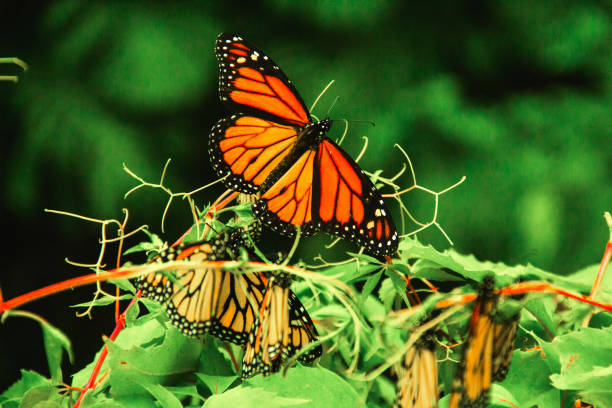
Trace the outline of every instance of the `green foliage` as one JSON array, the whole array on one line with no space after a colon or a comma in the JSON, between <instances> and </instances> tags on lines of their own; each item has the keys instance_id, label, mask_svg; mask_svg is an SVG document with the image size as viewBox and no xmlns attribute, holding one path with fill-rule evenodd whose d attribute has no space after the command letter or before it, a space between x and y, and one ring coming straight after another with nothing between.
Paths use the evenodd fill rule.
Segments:
<instances>
[{"instance_id":1,"label":"green foliage","mask_svg":"<svg viewBox=\"0 0 612 408\"><path fill-rule=\"evenodd\" d=\"M57 383L62 381L61 361L65 351L72 363L73 358L71 342L67 336L58 329L47 323L42 323L41 326L43 333L43 337L44 345L52 381Z\"/></svg>"},{"instance_id":2,"label":"green foliage","mask_svg":"<svg viewBox=\"0 0 612 408\"><path fill-rule=\"evenodd\" d=\"M419 327L445 294L420 295L425 299L419 308L398 313L397 309L406 307L406 288L402 274L414 278L424 271L436 286L461 283L451 294L472 291L469 283L493 274L502 285L513 283L515 279L547 280L554 284L588 291L588 272L593 274L594 266L565 277L555 275L532 266L511 266L479 260L452 250L439 251L414 239L403 239L398 257L390 268L370 257L361 255L344 264L345 272L337 265L330 265L319 270L315 275L340 277L357 295L351 300L342 300L336 292L313 276L293 287L317 323L326 348L320 363L310 367L299 365L268 377L257 376L242 382L228 351L219 340L207 336L202 340L183 335L167 321L162 305L142 299L150 313L140 314L137 306L128 313L127 326L113 342L107 341L108 354L101 371L106 376L83 400L82 407L123 407L158 406L164 408L188 407L253 406L287 407L386 406L393 400L395 392L392 367L402 359L408 334ZM489 407L504 407L506 400L518 406L559 407L564 394L567 405L577 397L604 407L612 403L608 385L612 380L611 361L612 326L578 328L585 314L560 315L560 311L577 308L579 302L558 299L549 294L532 293L520 300L502 299L499 312L511 315L522 309L520 328L509 373L505 381L493 385ZM23 371L21 379L0 396L3 406L69 406L70 399L62 398L57 390L62 377L57 375L59 354L70 342L58 332L46 330L44 335L53 379L47 379L33 372ZM440 406L446 406L456 366L461 357L461 347L448 348L450 338L459 339L465 336L470 306L451 311L438 328L449 334L438 339L438 358L440 362L440 386L444 393ZM93 363L73 376L72 386L79 387L87 381L93 368ZM603 297L612 296L612 287L605 283L601 293ZM240 349L232 345L231 354L240 357ZM153 242L159 239L154 235L148 235Z\"/></svg>"}]
</instances>

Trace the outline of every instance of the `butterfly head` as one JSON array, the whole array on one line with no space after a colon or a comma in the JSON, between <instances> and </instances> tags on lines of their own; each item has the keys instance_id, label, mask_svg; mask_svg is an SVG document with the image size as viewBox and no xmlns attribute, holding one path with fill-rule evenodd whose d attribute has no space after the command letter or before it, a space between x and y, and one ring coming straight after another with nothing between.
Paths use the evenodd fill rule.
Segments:
<instances>
[{"instance_id":1,"label":"butterfly head","mask_svg":"<svg viewBox=\"0 0 612 408\"><path fill-rule=\"evenodd\" d=\"M301 133L304 140L308 140L312 146L320 142L326 137L326 133L330 130L331 126L331 120L328 118L321 120L322 121L307 124L303 129Z\"/></svg>"}]
</instances>

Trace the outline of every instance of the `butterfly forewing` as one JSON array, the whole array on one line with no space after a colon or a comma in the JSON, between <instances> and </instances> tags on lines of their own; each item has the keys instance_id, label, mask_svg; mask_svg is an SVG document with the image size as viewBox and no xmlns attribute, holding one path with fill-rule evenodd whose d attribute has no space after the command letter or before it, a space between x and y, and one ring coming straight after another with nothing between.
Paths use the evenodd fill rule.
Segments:
<instances>
[{"instance_id":1,"label":"butterfly forewing","mask_svg":"<svg viewBox=\"0 0 612 408\"><path fill-rule=\"evenodd\" d=\"M268 282L260 311L250 333L243 358L242 377L248 378L257 374L269 375L278 371L284 361L292 357L303 347L316 340L318 334L314 325L307 312L294 293L290 290L288 285L276 284L272 277ZM299 360L304 363L308 363L319 357L322 351L321 346L319 345L299 356Z\"/></svg>"},{"instance_id":2,"label":"butterfly forewing","mask_svg":"<svg viewBox=\"0 0 612 408\"><path fill-rule=\"evenodd\" d=\"M220 177L226 177L226 184L235 190L250 194L258 192L271 173L280 165L282 161L291 151L297 140L297 133L295 128L250 116L234 115L228 118L221 119L212 129L209 144L209 153L214 169Z\"/></svg>"},{"instance_id":3,"label":"butterfly forewing","mask_svg":"<svg viewBox=\"0 0 612 408\"><path fill-rule=\"evenodd\" d=\"M475 302L468 337L465 344L462 361L459 366L453 385L453 389L448 408L471 407L484 408L489 396L489 391L493 378L494 329L495 325L493 318L494 310L497 303L497 296L493 295L493 287L494 283L491 279L485 278L479 296Z\"/></svg>"},{"instance_id":4,"label":"butterfly forewing","mask_svg":"<svg viewBox=\"0 0 612 408\"><path fill-rule=\"evenodd\" d=\"M259 49L245 41L241 37L231 34L221 34L217 40L215 49L220 71L219 78L219 91L222 102L232 111L268 119L278 123L303 126L312 120L302 99L290 81L273 61Z\"/></svg>"},{"instance_id":5,"label":"butterfly forewing","mask_svg":"<svg viewBox=\"0 0 612 408\"><path fill-rule=\"evenodd\" d=\"M400 377L397 384L398 388L396 399L393 406L395 408L436 408L438 405L438 372L436 359L433 342L419 339L406 353L400 372Z\"/></svg>"}]
</instances>

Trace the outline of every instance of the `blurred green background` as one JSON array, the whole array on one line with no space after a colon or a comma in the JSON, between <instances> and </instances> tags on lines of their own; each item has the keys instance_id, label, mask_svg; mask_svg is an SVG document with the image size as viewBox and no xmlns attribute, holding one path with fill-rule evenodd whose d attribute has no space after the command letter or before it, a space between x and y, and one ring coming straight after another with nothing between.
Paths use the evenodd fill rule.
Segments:
<instances>
[{"instance_id":1,"label":"blurred green background","mask_svg":"<svg viewBox=\"0 0 612 408\"><path fill-rule=\"evenodd\" d=\"M439 220L459 250L487 260L532 264L562 274L599 261L608 233L601 214L612 207L612 2L482 1L445 1L423 4L401 1L269 1L260 3L176 1L88 2L73 0L0 2L0 57L20 57L31 65L18 84L0 82L2 228L9 242L2 257L0 284L6 298L85 272L62 262L65 257L82 262L96 262L100 226L42 212L43 208L60 209L99 218L122 218L121 208L130 208L130 226L148 224L158 234L166 197L160 190L143 190L124 200L123 194L136 184L122 169L122 163L149 181L157 181L167 158L173 158L165 182L174 191L189 191L216 179L208 163L207 140L210 127L227 114L218 99L214 40L220 32L235 32L260 47L282 67L309 105L332 78L336 81L313 113L323 117L337 96L331 118L373 120L376 127L354 122L342 146L355 158L365 135L371 140L361 166L390 176L401 168L402 156L392 145L400 143L412 159L419 184L440 191L465 175L468 181L441 198ZM67 305L89 300L91 287L47 299L28 306L67 332L75 342L77 368L91 360L103 333L109 334L114 324L111 309L95 313L96 320L76 319ZM35 368L45 373L41 335L35 323L10 318L0 330L0 391L18 377L18 368ZM186 201L176 201L167 217L165 240L174 241L191 223ZM431 216L433 197L412 191L403 197L408 208L424 221ZM322 235L305 241L301 255L308 258L331 239ZM442 249L449 244L433 228L418 237ZM219 186L194 196L200 206L213 200L223 189ZM0 76L19 73L16 67L0 64ZM336 124L329 136L338 137L343 127ZM407 174L397 182L410 186ZM343 242L340 249L354 248Z\"/></svg>"}]
</instances>

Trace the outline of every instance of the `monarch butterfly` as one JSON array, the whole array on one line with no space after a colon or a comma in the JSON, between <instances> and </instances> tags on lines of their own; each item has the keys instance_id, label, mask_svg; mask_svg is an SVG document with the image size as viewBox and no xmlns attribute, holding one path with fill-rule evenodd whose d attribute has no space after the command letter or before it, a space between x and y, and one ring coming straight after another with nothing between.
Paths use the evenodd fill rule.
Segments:
<instances>
[{"instance_id":1,"label":"monarch butterfly","mask_svg":"<svg viewBox=\"0 0 612 408\"><path fill-rule=\"evenodd\" d=\"M166 304L166 311L173 325L186 335L195 336L208 333L223 340L239 344L245 344L257 312L254 307L258 308L262 301L265 288L265 281L259 274L250 272L237 274L224 270L218 266L208 266L204 262L202 267L195 267L188 269L177 269L174 281L168 278L167 274L160 272L151 273L138 279L136 285L144 296ZM225 233L209 241L203 241L189 245L181 245L162 252L151 261L159 263L184 260L195 262L202 262L232 259L242 241L241 235L245 232L237 229L230 233Z\"/></svg>"},{"instance_id":2,"label":"monarch butterfly","mask_svg":"<svg viewBox=\"0 0 612 408\"><path fill-rule=\"evenodd\" d=\"M318 338L318 333L309 315L295 294L289 289L290 279L286 274L280 273L269 278L260 311L250 332L243 359L242 372L242 378L248 378L257 374L269 375L279 370L283 361L291 357L303 347ZM298 360L305 364L311 362L322 354L322 349L319 345L299 356Z\"/></svg>"},{"instance_id":3,"label":"monarch butterfly","mask_svg":"<svg viewBox=\"0 0 612 408\"><path fill-rule=\"evenodd\" d=\"M332 123L327 117L319 122L313 121L302 99L288 78L272 60L260 50L237 36L230 34L221 34L216 41L216 54L219 64L219 91L221 100L234 115L220 120L211 131L209 151L213 167L229 188L250 194L261 191L261 198L253 205L253 212L267 225L283 235L294 235L297 226L305 236L322 230L357 243L376 255L390 255L398 249L398 235L393 220L378 191L362 170L339 146L325 135Z\"/></svg>"},{"instance_id":4,"label":"monarch butterfly","mask_svg":"<svg viewBox=\"0 0 612 408\"><path fill-rule=\"evenodd\" d=\"M410 347L406 354L402 365L398 373L400 377L397 385L398 389L397 395L393 407L396 408L434 408L438 406L438 371L435 353L435 344L432 337L432 333L428 332Z\"/></svg>"},{"instance_id":5,"label":"monarch butterfly","mask_svg":"<svg viewBox=\"0 0 612 408\"><path fill-rule=\"evenodd\" d=\"M463 358L454 382L449 404L449 408L468 407L484 407L488 400L488 391L493 381L501 381L505 378L511 361L515 337L517 332L520 314L504 321L495 316L495 309L499 296L493 293L494 281L491 277L485 277L478 297L475 302L470 325L470 330L463 354Z\"/></svg>"}]
</instances>

